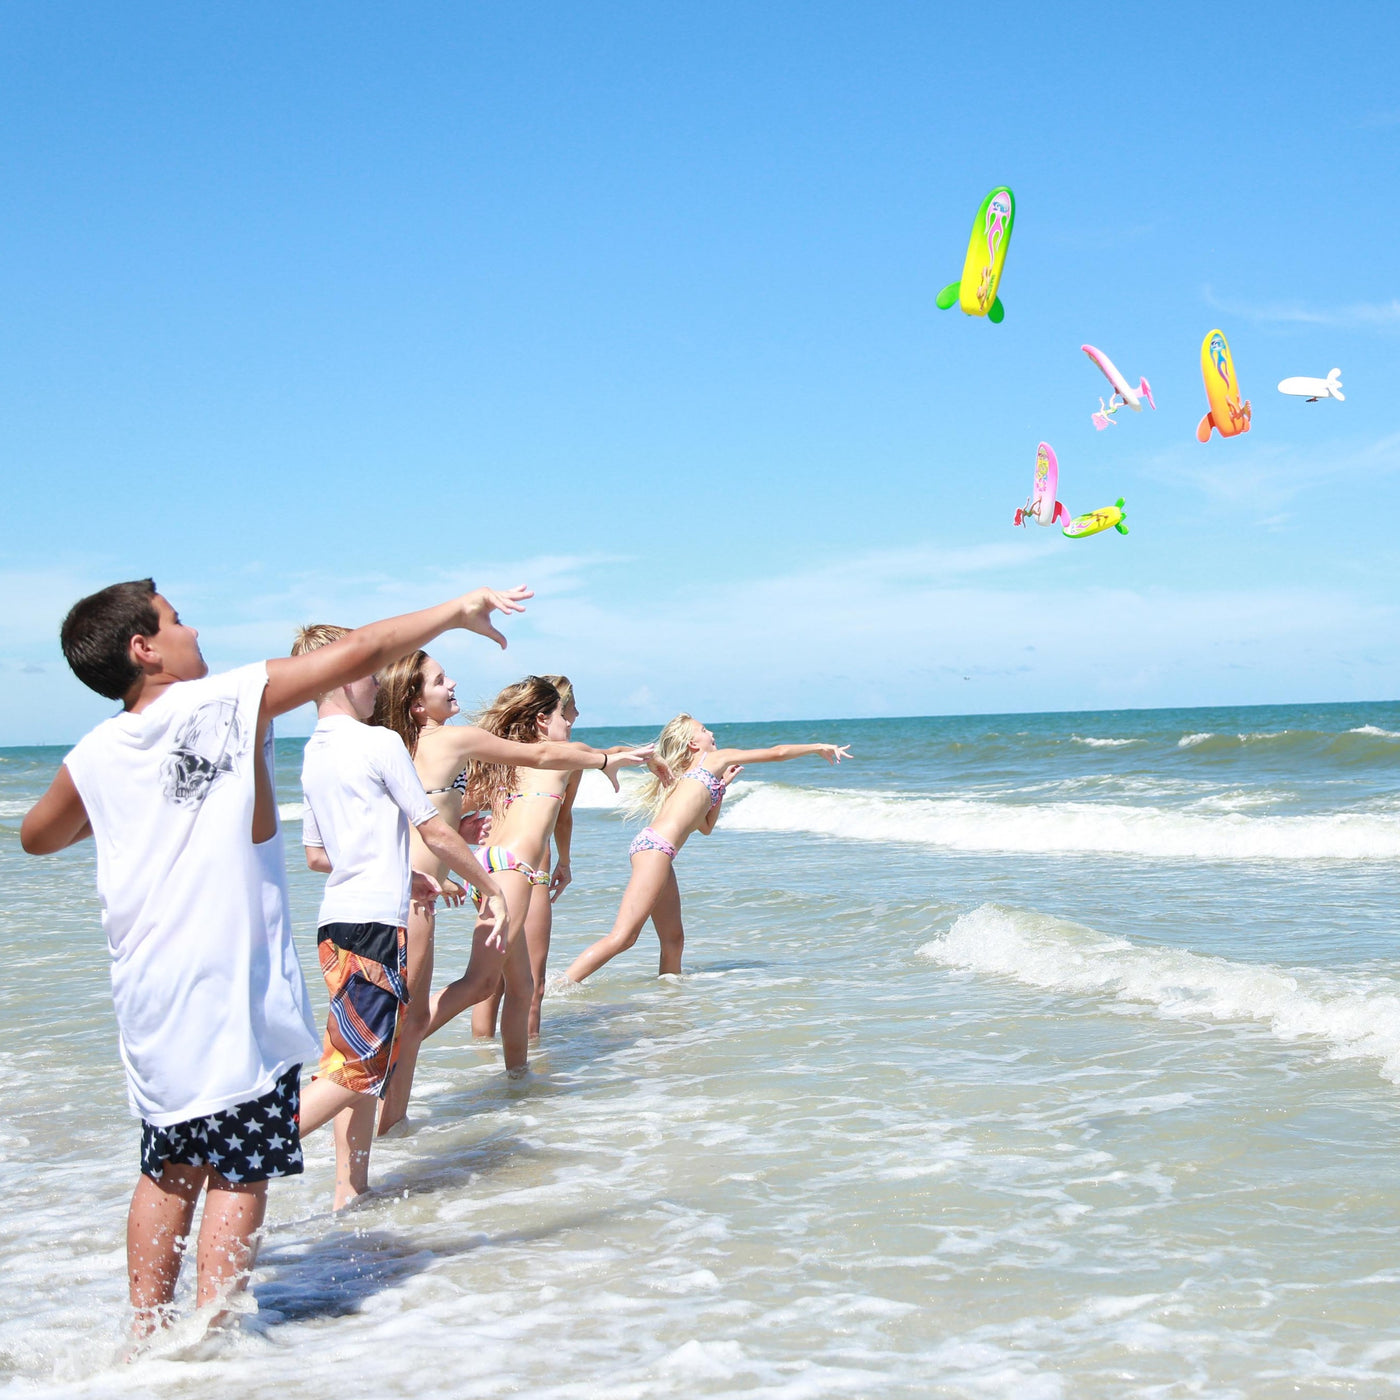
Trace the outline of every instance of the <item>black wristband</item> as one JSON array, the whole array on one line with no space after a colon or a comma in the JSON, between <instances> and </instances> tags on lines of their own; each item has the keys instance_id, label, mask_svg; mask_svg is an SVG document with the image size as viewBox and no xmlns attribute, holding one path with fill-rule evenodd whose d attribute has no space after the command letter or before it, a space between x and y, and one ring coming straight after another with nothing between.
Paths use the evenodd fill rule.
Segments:
<instances>
[{"instance_id":1,"label":"black wristband","mask_svg":"<svg viewBox=\"0 0 1400 1400\"><path fill-rule=\"evenodd\" d=\"M605 752L602 756L603 761L599 771L605 771L608 763L608 756Z\"/></svg>"}]
</instances>

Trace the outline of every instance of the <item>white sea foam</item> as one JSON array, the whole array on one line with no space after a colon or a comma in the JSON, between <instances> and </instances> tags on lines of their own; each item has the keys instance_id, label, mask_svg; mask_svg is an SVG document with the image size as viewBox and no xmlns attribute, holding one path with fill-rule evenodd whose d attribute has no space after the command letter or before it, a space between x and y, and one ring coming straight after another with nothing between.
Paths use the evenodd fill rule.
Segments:
<instances>
[{"instance_id":1,"label":"white sea foam","mask_svg":"<svg viewBox=\"0 0 1400 1400\"><path fill-rule=\"evenodd\" d=\"M1188 748L1197 746L1215 737L1212 732L1198 732L1182 736L1178 741L1178 748Z\"/></svg>"},{"instance_id":2,"label":"white sea foam","mask_svg":"<svg viewBox=\"0 0 1400 1400\"><path fill-rule=\"evenodd\" d=\"M304 804L296 802L290 803L279 803L278 808L279 819L283 822L299 822L303 819L304 811Z\"/></svg>"},{"instance_id":3,"label":"white sea foam","mask_svg":"<svg viewBox=\"0 0 1400 1400\"><path fill-rule=\"evenodd\" d=\"M1144 857L1241 860L1400 860L1400 817L1381 813L1334 813L1311 816L1246 816L1237 812L1214 814L1148 806L1093 802L1018 804L959 798L915 798L875 792L817 790L756 783L744 790L737 785L721 824L732 830L808 832L857 840L907 842L960 851L1115 854Z\"/></svg>"},{"instance_id":4,"label":"white sea foam","mask_svg":"<svg viewBox=\"0 0 1400 1400\"><path fill-rule=\"evenodd\" d=\"M1145 742L1144 740L1136 738L1118 738L1082 737L1075 734L1070 737L1073 742L1096 748L1114 748L1125 747Z\"/></svg>"},{"instance_id":5,"label":"white sea foam","mask_svg":"<svg viewBox=\"0 0 1400 1400\"><path fill-rule=\"evenodd\" d=\"M1363 982L1359 977L1204 956L1184 950L1143 946L1041 913L985 904L958 918L946 934L919 949L921 955L950 966L1006 977L1039 988L1145 1004L1164 1018L1263 1022L1280 1042L1312 1038L1325 1045L1331 1057L1376 1059L1384 1078L1400 1083L1400 984L1391 980Z\"/></svg>"},{"instance_id":6,"label":"white sea foam","mask_svg":"<svg viewBox=\"0 0 1400 1400\"><path fill-rule=\"evenodd\" d=\"M606 810L618 807L626 800L627 796L645 781L645 777L624 769L619 775L621 792L615 792L610 783L599 771L583 771L574 804L577 809Z\"/></svg>"},{"instance_id":7,"label":"white sea foam","mask_svg":"<svg viewBox=\"0 0 1400 1400\"><path fill-rule=\"evenodd\" d=\"M1348 733L1359 734L1390 739L1400 740L1400 732L1392 731L1369 724L1347 730Z\"/></svg>"}]
</instances>

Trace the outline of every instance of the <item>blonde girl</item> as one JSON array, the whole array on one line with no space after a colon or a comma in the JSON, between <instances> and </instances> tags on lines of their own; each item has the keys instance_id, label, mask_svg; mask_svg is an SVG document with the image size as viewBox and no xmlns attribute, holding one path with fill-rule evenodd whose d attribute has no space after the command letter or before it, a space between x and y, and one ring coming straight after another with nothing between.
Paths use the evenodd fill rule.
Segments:
<instances>
[{"instance_id":1,"label":"blonde girl","mask_svg":"<svg viewBox=\"0 0 1400 1400\"><path fill-rule=\"evenodd\" d=\"M492 839L509 848L539 853L532 864L550 879L531 883L524 929L534 987L528 1025L529 1039L539 1037L552 924L552 905L571 881L570 859L574 801L582 774L553 772L532 768L517 768L512 774L493 765L481 765L480 791L493 808L491 822ZM579 714L571 681L563 675L549 675L539 678L532 677L503 690L492 705L475 720L479 726L502 737L537 743L542 738L569 737ZM472 1006L472 1032L477 1037L495 1036L503 984L490 996ZM542 692L531 702L530 683L540 680L552 684L560 699L559 711L545 714L542 707L548 700Z\"/></svg>"},{"instance_id":2,"label":"blonde girl","mask_svg":"<svg viewBox=\"0 0 1400 1400\"><path fill-rule=\"evenodd\" d=\"M835 765L850 754L848 747L832 744L785 744L763 749L718 748L713 733L690 715L682 713L667 724L656 741L651 774L634 806L650 815L653 821L630 844L632 872L611 932L580 954L565 975L578 983L633 944L649 917L660 939L660 975L680 974L684 941L680 894L672 862L691 834L712 832L725 791L745 765L785 761L816 754Z\"/></svg>"},{"instance_id":3,"label":"blonde girl","mask_svg":"<svg viewBox=\"0 0 1400 1400\"><path fill-rule=\"evenodd\" d=\"M584 744L561 741L525 745L471 725L453 725L448 722L459 713L454 681L446 676L441 665L423 651L415 651L380 673L380 686L372 722L394 729L406 743L427 793L449 825L461 826L466 765L473 760L508 765L527 763L542 770L572 772L594 767L605 773L616 788L618 769L646 762L645 752L608 754ZM527 1018L533 991L525 943L521 933L525 903L519 890L507 898L508 929L503 952L488 946L490 924L476 923L468 971L487 984L479 995L487 995L505 974L508 1003L502 1018L503 1053L508 1071L523 1071L527 1060ZM431 1026L429 997L434 960L435 906L419 904L410 913L407 941L409 1003L404 1008L398 1066L385 1094L378 1131L383 1134L405 1117L418 1050ZM443 888L449 903L460 903L463 892L442 861L419 840L411 840L412 869L432 877Z\"/></svg>"}]
</instances>

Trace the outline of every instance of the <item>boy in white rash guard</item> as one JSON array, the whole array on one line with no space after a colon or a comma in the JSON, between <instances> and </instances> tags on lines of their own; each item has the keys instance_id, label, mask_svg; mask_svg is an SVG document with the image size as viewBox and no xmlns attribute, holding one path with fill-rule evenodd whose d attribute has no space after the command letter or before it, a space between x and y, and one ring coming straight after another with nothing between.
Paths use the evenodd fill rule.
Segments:
<instances>
[{"instance_id":1,"label":"boy in white rash guard","mask_svg":"<svg viewBox=\"0 0 1400 1400\"><path fill-rule=\"evenodd\" d=\"M407 925L412 881L415 898L429 904L440 891L434 880L411 870L409 832L415 826L426 845L466 881L485 892L496 927L487 940L503 948L506 925L505 902L493 877L479 864L466 841L444 821L428 797L401 738L391 729L369 726L379 685L373 674L318 697L318 722L304 750L302 778L304 796L303 837L309 867L329 874L318 918L318 955L331 999L323 1050L316 1076L303 1095L301 1137L334 1115L337 1163L334 1209L339 1210L366 1192L377 1099L382 1099L397 1058L401 1007L407 1003ZM319 624L299 631L292 656L304 655L342 638L349 629Z\"/></svg>"},{"instance_id":2,"label":"boy in white rash guard","mask_svg":"<svg viewBox=\"0 0 1400 1400\"><path fill-rule=\"evenodd\" d=\"M135 1335L144 1337L166 1322L197 1200L206 1192L197 1253L198 1305L212 1305L247 1281L266 1204L267 1179L302 1170L297 1130L299 1066L317 1050L306 989L291 940L274 790L267 755L272 718L381 668L451 627L474 631L506 645L488 615L521 611L530 590L479 591L424 611L368 625L307 656L274 659L210 677L194 631L146 579L115 585L76 603L62 625L62 651L79 680L124 708L80 740L22 824L21 844L31 854L53 853L93 835L103 924L109 947L114 1005L132 1112L142 1120L141 1167L127 1219L127 1258Z\"/></svg>"}]
</instances>

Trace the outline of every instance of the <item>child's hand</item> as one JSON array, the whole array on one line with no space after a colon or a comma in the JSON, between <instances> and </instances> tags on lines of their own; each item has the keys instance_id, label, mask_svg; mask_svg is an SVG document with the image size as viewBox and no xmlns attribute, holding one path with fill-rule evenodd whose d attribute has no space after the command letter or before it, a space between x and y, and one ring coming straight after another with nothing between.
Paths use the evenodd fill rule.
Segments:
<instances>
[{"instance_id":1,"label":"child's hand","mask_svg":"<svg viewBox=\"0 0 1400 1400\"><path fill-rule=\"evenodd\" d=\"M617 775L618 770L623 767L646 765L653 751L653 744L634 749L608 753L605 767L601 770L611 783L615 791L621 791Z\"/></svg>"},{"instance_id":2,"label":"child's hand","mask_svg":"<svg viewBox=\"0 0 1400 1400\"><path fill-rule=\"evenodd\" d=\"M493 640L504 650L508 644L506 638L490 621L490 612L498 610L505 614L524 612L523 600L534 596L532 590L523 586L498 591L482 587L460 598L461 616L458 626Z\"/></svg>"},{"instance_id":3,"label":"child's hand","mask_svg":"<svg viewBox=\"0 0 1400 1400\"><path fill-rule=\"evenodd\" d=\"M744 765L730 765L725 771L720 779L721 784L727 789L744 769Z\"/></svg>"},{"instance_id":4,"label":"child's hand","mask_svg":"<svg viewBox=\"0 0 1400 1400\"><path fill-rule=\"evenodd\" d=\"M555 902L571 882L570 864L566 861L560 861L554 867L548 889L548 895L551 903Z\"/></svg>"},{"instance_id":5,"label":"child's hand","mask_svg":"<svg viewBox=\"0 0 1400 1400\"><path fill-rule=\"evenodd\" d=\"M490 811L469 813L461 818L458 827L459 834L469 845L479 845L485 843L489 838L492 816Z\"/></svg>"},{"instance_id":6,"label":"child's hand","mask_svg":"<svg viewBox=\"0 0 1400 1400\"><path fill-rule=\"evenodd\" d=\"M443 891L437 880L423 872L413 871L411 877L410 898L412 907L421 914L430 913L435 905L436 899Z\"/></svg>"},{"instance_id":7,"label":"child's hand","mask_svg":"<svg viewBox=\"0 0 1400 1400\"><path fill-rule=\"evenodd\" d=\"M478 918L480 922L489 923L492 927L485 940L486 947L504 953L508 918L505 900L501 893L484 895Z\"/></svg>"},{"instance_id":8,"label":"child's hand","mask_svg":"<svg viewBox=\"0 0 1400 1400\"><path fill-rule=\"evenodd\" d=\"M821 755L831 764L836 765L840 763L843 757L850 757L850 749L848 745L822 744L820 748Z\"/></svg>"},{"instance_id":9,"label":"child's hand","mask_svg":"<svg viewBox=\"0 0 1400 1400\"><path fill-rule=\"evenodd\" d=\"M466 891L462 884L448 877L441 882L441 896L445 904L450 907L458 907L464 902L467 896Z\"/></svg>"}]
</instances>

